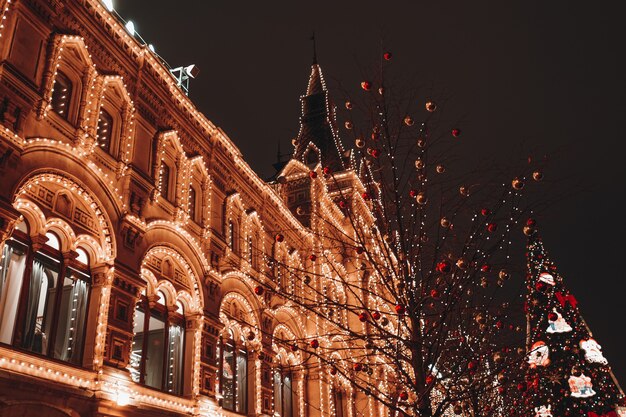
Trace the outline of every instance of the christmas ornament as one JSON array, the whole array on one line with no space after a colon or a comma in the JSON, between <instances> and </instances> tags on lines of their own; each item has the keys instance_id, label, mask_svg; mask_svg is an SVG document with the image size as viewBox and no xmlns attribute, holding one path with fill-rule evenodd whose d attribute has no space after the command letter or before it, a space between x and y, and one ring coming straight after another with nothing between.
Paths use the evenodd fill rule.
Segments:
<instances>
[{"instance_id":1,"label":"christmas ornament","mask_svg":"<svg viewBox=\"0 0 626 417\"><path fill-rule=\"evenodd\" d=\"M454 137L459 137L461 133L461 130L457 128L454 129L453 128L451 132L453 136Z\"/></svg>"},{"instance_id":2,"label":"christmas ornament","mask_svg":"<svg viewBox=\"0 0 626 417\"><path fill-rule=\"evenodd\" d=\"M516 190L520 190L524 188L524 183L525 182L518 178L515 178L512 182L512 187Z\"/></svg>"},{"instance_id":3,"label":"christmas ornament","mask_svg":"<svg viewBox=\"0 0 626 417\"><path fill-rule=\"evenodd\" d=\"M313 179L317 178L317 172L315 171L311 171L309 172L309 176L312 180Z\"/></svg>"},{"instance_id":4,"label":"christmas ornament","mask_svg":"<svg viewBox=\"0 0 626 417\"><path fill-rule=\"evenodd\" d=\"M311 347L315 349L319 347L319 343L318 340L314 339L315 340L311 340L310 345Z\"/></svg>"},{"instance_id":5,"label":"christmas ornament","mask_svg":"<svg viewBox=\"0 0 626 417\"><path fill-rule=\"evenodd\" d=\"M302 206L298 206L296 209L296 214L300 215L300 216L305 214L305 210Z\"/></svg>"},{"instance_id":6,"label":"christmas ornament","mask_svg":"<svg viewBox=\"0 0 626 417\"><path fill-rule=\"evenodd\" d=\"M440 223L441 227L446 228L446 229L450 227L450 222L446 217L442 217L440 221Z\"/></svg>"},{"instance_id":7,"label":"christmas ornament","mask_svg":"<svg viewBox=\"0 0 626 417\"><path fill-rule=\"evenodd\" d=\"M542 341L538 341L533 344L529 353L527 361L531 368L535 368L539 366L543 367L547 366L550 362L549 355L549 347Z\"/></svg>"},{"instance_id":8,"label":"christmas ornament","mask_svg":"<svg viewBox=\"0 0 626 417\"><path fill-rule=\"evenodd\" d=\"M508 280L509 278L510 277L508 272L504 269L500 270L498 275L500 279L504 280Z\"/></svg>"},{"instance_id":9,"label":"christmas ornament","mask_svg":"<svg viewBox=\"0 0 626 417\"><path fill-rule=\"evenodd\" d=\"M444 173L445 171L446 170L444 165L439 164L439 165L436 166L436 172L440 174Z\"/></svg>"},{"instance_id":10,"label":"christmas ornament","mask_svg":"<svg viewBox=\"0 0 626 417\"><path fill-rule=\"evenodd\" d=\"M493 223L489 223L487 226L487 231L491 233L495 232L497 229L497 224Z\"/></svg>"},{"instance_id":11,"label":"christmas ornament","mask_svg":"<svg viewBox=\"0 0 626 417\"><path fill-rule=\"evenodd\" d=\"M424 205L428 202L428 198L425 193L426 192L419 192L417 196L416 195L416 200L419 205Z\"/></svg>"},{"instance_id":12,"label":"christmas ornament","mask_svg":"<svg viewBox=\"0 0 626 417\"><path fill-rule=\"evenodd\" d=\"M372 149L371 154L374 158L378 158L380 156L381 152L379 149Z\"/></svg>"},{"instance_id":13,"label":"christmas ornament","mask_svg":"<svg viewBox=\"0 0 626 417\"><path fill-rule=\"evenodd\" d=\"M401 315L405 313L405 307L402 305L399 304L395 306L395 310L397 314Z\"/></svg>"},{"instance_id":14,"label":"christmas ornament","mask_svg":"<svg viewBox=\"0 0 626 417\"><path fill-rule=\"evenodd\" d=\"M543 178L543 173L540 171L534 171L532 175L533 179L536 181L541 181Z\"/></svg>"},{"instance_id":15,"label":"christmas ornament","mask_svg":"<svg viewBox=\"0 0 626 417\"><path fill-rule=\"evenodd\" d=\"M432 101L428 101L427 103L426 101L425 107L428 112L432 112L436 111L437 107L437 105L436 103Z\"/></svg>"},{"instance_id":16,"label":"christmas ornament","mask_svg":"<svg viewBox=\"0 0 626 417\"><path fill-rule=\"evenodd\" d=\"M374 311L372 314L372 318L375 320L379 320L381 317L381 313L377 311Z\"/></svg>"},{"instance_id":17,"label":"christmas ornament","mask_svg":"<svg viewBox=\"0 0 626 417\"><path fill-rule=\"evenodd\" d=\"M484 209L481 209L481 215L485 217L490 215L491 213L490 209L486 208L482 208Z\"/></svg>"},{"instance_id":18,"label":"christmas ornament","mask_svg":"<svg viewBox=\"0 0 626 417\"><path fill-rule=\"evenodd\" d=\"M349 110L351 110L353 107L353 105L351 101L346 101L345 104L345 108Z\"/></svg>"},{"instance_id":19,"label":"christmas ornament","mask_svg":"<svg viewBox=\"0 0 626 417\"><path fill-rule=\"evenodd\" d=\"M365 145L365 141L361 138L357 138L355 141L355 146L356 144L357 148L363 148Z\"/></svg>"},{"instance_id":20,"label":"christmas ornament","mask_svg":"<svg viewBox=\"0 0 626 417\"><path fill-rule=\"evenodd\" d=\"M553 314L549 315L548 320L549 325L546 331L549 333L563 333L572 331L572 327L568 324L559 312L555 309L553 309Z\"/></svg>"},{"instance_id":21,"label":"christmas ornament","mask_svg":"<svg viewBox=\"0 0 626 417\"><path fill-rule=\"evenodd\" d=\"M330 175L332 172L331 168L327 166L323 168L323 174L326 175Z\"/></svg>"},{"instance_id":22,"label":"christmas ornament","mask_svg":"<svg viewBox=\"0 0 626 417\"><path fill-rule=\"evenodd\" d=\"M280 242L279 243L284 241L284 235L280 234L276 234L275 238L276 242Z\"/></svg>"},{"instance_id":23,"label":"christmas ornament","mask_svg":"<svg viewBox=\"0 0 626 417\"><path fill-rule=\"evenodd\" d=\"M392 56L392 53L390 52L385 52L383 55L384 60L388 61L391 60Z\"/></svg>"},{"instance_id":24,"label":"christmas ornament","mask_svg":"<svg viewBox=\"0 0 626 417\"><path fill-rule=\"evenodd\" d=\"M448 273L451 271L451 265L449 261L445 260L444 261L438 262L436 266L436 268L438 272L443 274Z\"/></svg>"},{"instance_id":25,"label":"christmas ornament","mask_svg":"<svg viewBox=\"0 0 626 417\"><path fill-rule=\"evenodd\" d=\"M367 313L363 312L359 314L359 320L362 322L366 322L368 318L368 317Z\"/></svg>"},{"instance_id":26,"label":"christmas ornament","mask_svg":"<svg viewBox=\"0 0 626 417\"><path fill-rule=\"evenodd\" d=\"M311 262L315 262L317 258L318 257L314 254L311 254L309 257L309 258Z\"/></svg>"},{"instance_id":27,"label":"christmas ornament","mask_svg":"<svg viewBox=\"0 0 626 417\"><path fill-rule=\"evenodd\" d=\"M416 169L423 169L425 166L425 164L423 160L421 159L416 159L415 164Z\"/></svg>"},{"instance_id":28,"label":"christmas ornament","mask_svg":"<svg viewBox=\"0 0 626 417\"><path fill-rule=\"evenodd\" d=\"M466 186L460 186L459 189L460 194L465 197L468 197L470 193L469 190L470 189Z\"/></svg>"},{"instance_id":29,"label":"christmas ornament","mask_svg":"<svg viewBox=\"0 0 626 417\"><path fill-rule=\"evenodd\" d=\"M297 344L293 344L290 346L290 350L293 352L299 351L298 350L299 348Z\"/></svg>"},{"instance_id":30,"label":"christmas ornament","mask_svg":"<svg viewBox=\"0 0 626 417\"><path fill-rule=\"evenodd\" d=\"M592 338L585 340L581 340L579 344L581 349L583 349L585 353L585 358L588 362L593 363L598 363L603 365L607 365L608 363L607 359L603 355L601 351L601 346Z\"/></svg>"},{"instance_id":31,"label":"christmas ornament","mask_svg":"<svg viewBox=\"0 0 626 417\"><path fill-rule=\"evenodd\" d=\"M346 121L344 124L344 125L346 129L351 130L353 127L353 125L351 121Z\"/></svg>"},{"instance_id":32,"label":"christmas ornament","mask_svg":"<svg viewBox=\"0 0 626 417\"><path fill-rule=\"evenodd\" d=\"M370 194L366 192L365 192L363 193L362 194L362 198L367 201L368 200L372 199L371 198Z\"/></svg>"},{"instance_id":33,"label":"christmas ornament","mask_svg":"<svg viewBox=\"0 0 626 417\"><path fill-rule=\"evenodd\" d=\"M410 116L406 116L404 119L404 123L408 126L412 126L414 124L414 120Z\"/></svg>"},{"instance_id":34,"label":"christmas ornament","mask_svg":"<svg viewBox=\"0 0 626 417\"><path fill-rule=\"evenodd\" d=\"M335 375L337 374L337 369L335 367L331 367L329 373L330 371L330 374L334 376Z\"/></svg>"},{"instance_id":35,"label":"christmas ornament","mask_svg":"<svg viewBox=\"0 0 626 417\"><path fill-rule=\"evenodd\" d=\"M255 294L260 296L261 295L262 295L264 291L263 287L259 286L256 286L254 289Z\"/></svg>"},{"instance_id":36,"label":"christmas ornament","mask_svg":"<svg viewBox=\"0 0 626 417\"><path fill-rule=\"evenodd\" d=\"M418 138L417 142L417 146L420 148L423 148L425 146L426 142L423 138Z\"/></svg>"},{"instance_id":37,"label":"christmas ornament","mask_svg":"<svg viewBox=\"0 0 626 417\"><path fill-rule=\"evenodd\" d=\"M571 375L568 380L570 391L570 396L577 398L586 398L596 395L595 391L593 390L593 386L591 382L591 378L584 375L584 373L581 373L580 376Z\"/></svg>"},{"instance_id":38,"label":"christmas ornament","mask_svg":"<svg viewBox=\"0 0 626 417\"><path fill-rule=\"evenodd\" d=\"M353 367L353 368L356 372L360 372L363 368L363 365L359 363L355 363Z\"/></svg>"},{"instance_id":39,"label":"christmas ornament","mask_svg":"<svg viewBox=\"0 0 626 417\"><path fill-rule=\"evenodd\" d=\"M362 81L361 84L361 88L366 91L369 91L371 88L372 87L372 83L368 81Z\"/></svg>"}]
</instances>

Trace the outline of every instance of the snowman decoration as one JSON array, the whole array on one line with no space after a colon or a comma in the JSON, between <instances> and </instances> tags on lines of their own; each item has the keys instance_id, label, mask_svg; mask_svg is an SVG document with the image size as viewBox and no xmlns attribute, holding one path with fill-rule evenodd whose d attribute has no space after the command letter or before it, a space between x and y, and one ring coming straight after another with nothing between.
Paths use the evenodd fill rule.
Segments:
<instances>
[{"instance_id":1,"label":"snowman decoration","mask_svg":"<svg viewBox=\"0 0 626 417\"><path fill-rule=\"evenodd\" d=\"M580 341L580 348L585 351L585 358L588 362L593 363L599 363L603 365L607 365L608 363L607 359L603 355L601 351L601 346L592 338Z\"/></svg>"},{"instance_id":2,"label":"snowman decoration","mask_svg":"<svg viewBox=\"0 0 626 417\"><path fill-rule=\"evenodd\" d=\"M587 398L592 396L596 394L593 388L590 377L588 377L581 373L580 376L571 375L568 381L572 397L581 398Z\"/></svg>"},{"instance_id":3,"label":"snowman decoration","mask_svg":"<svg viewBox=\"0 0 626 417\"><path fill-rule=\"evenodd\" d=\"M555 281L553 276L549 273L547 272L543 272L539 274L539 281L543 282L549 285L553 286L555 285Z\"/></svg>"},{"instance_id":4,"label":"snowman decoration","mask_svg":"<svg viewBox=\"0 0 626 417\"><path fill-rule=\"evenodd\" d=\"M551 412L551 405L546 406L548 407L541 405L543 406L537 407L535 407L535 417L553 417L553 415Z\"/></svg>"},{"instance_id":5,"label":"snowman decoration","mask_svg":"<svg viewBox=\"0 0 626 417\"><path fill-rule=\"evenodd\" d=\"M550 361L549 356L549 347L542 341L538 341L533 344L529 353L527 361L531 368L535 368L539 366L545 366L549 365Z\"/></svg>"},{"instance_id":6,"label":"snowman decoration","mask_svg":"<svg viewBox=\"0 0 626 417\"><path fill-rule=\"evenodd\" d=\"M559 312L555 309L553 309L554 316L555 314L557 318L552 321L549 314L548 321L549 325L548 326L547 333L561 333L568 332L572 331L572 327L568 324Z\"/></svg>"}]
</instances>

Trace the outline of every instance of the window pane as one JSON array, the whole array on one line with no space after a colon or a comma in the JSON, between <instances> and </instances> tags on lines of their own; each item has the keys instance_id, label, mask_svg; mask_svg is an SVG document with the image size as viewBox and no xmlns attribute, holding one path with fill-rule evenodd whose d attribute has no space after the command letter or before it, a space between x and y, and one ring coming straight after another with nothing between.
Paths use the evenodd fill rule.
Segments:
<instances>
[{"instance_id":1,"label":"window pane","mask_svg":"<svg viewBox=\"0 0 626 417\"><path fill-rule=\"evenodd\" d=\"M163 373L165 349L165 323L160 313L154 310L150 310L151 315L149 322L149 329L147 337L147 349L145 363L145 384L153 388L162 389L163 385Z\"/></svg>"},{"instance_id":2,"label":"window pane","mask_svg":"<svg viewBox=\"0 0 626 417\"><path fill-rule=\"evenodd\" d=\"M22 287L26 256L23 248L18 246L14 247L9 244L5 244L0 262L0 343L11 344L20 292Z\"/></svg>"},{"instance_id":3,"label":"window pane","mask_svg":"<svg viewBox=\"0 0 626 417\"><path fill-rule=\"evenodd\" d=\"M96 136L96 141L98 146L105 151L110 153L111 149L111 142L113 130L113 117L105 109L101 109L99 115Z\"/></svg>"},{"instance_id":4,"label":"window pane","mask_svg":"<svg viewBox=\"0 0 626 417\"><path fill-rule=\"evenodd\" d=\"M49 340L58 276L58 265L48 264L44 263L39 257L36 257L33 262L32 272L31 273L26 312L26 319L24 324L23 333L22 347L37 353L46 354Z\"/></svg>"},{"instance_id":5,"label":"window pane","mask_svg":"<svg viewBox=\"0 0 626 417\"><path fill-rule=\"evenodd\" d=\"M237 398L236 411L242 413L247 413L247 393L248 389L247 376L247 353L240 351L237 355Z\"/></svg>"},{"instance_id":6,"label":"window pane","mask_svg":"<svg viewBox=\"0 0 626 417\"><path fill-rule=\"evenodd\" d=\"M72 94L72 85L69 79L62 73L58 72L56 77L51 99L51 104L52 110L65 119L68 119L69 107Z\"/></svg>"},{"instance_id":7,"label":"window pane","mask_svg":"<svg viewBox=\"0 0 626 417\"><path fill-rule=\"evenodd\" d=\"M196 192L194 188L190 186L189 193L189 214L190 218L194 221L197 221L196 214Z\"/></svg>"},{"instance_id":8,"label":"window pane","mask_svg":"<svg viewBox=\"0 0 626 417\"><path fill-rule=\"evenodd\" d=\"M161 175L160 184L161 188L160 193L166 200L170 201L169 193L170 173L170 169L168 165L162 162L161 167Z\"/></svg>"},{"instance_id":9,"label":"window pane","mask_svg":"<svg viewBox=\"0 0 626 417\"><path fill-rule=\"evenodd\" d=\"M142 308L138 304L137 306L134 318L134 335L129 365L129 369L133 382L140 382L140 378L142 354L144 335L145 314Z\"/></svg>"},{"instance_id":10,"label":"window pane","mask_svg":"<svg viewBox=\"0 0 626 417\"><path fill-rule=\"evenodd\" d=\"M180 325L172 324L169 328L169 345L167 362L168 366L167 385L167 391L177 395L182 394L183 389L183 378L184 352L184 328Z\"/></svg>"},{"instance_id":11,"label":"window pane","mask_svg":"<svg viewBox=\"0 0 626 417\"><path fill-rule=\"evenodd\" d=\"M275 414L282 416L283 415L282 402L282 386L281 375L279 371L274 371L274 408Z\"/></svg>"},{"instance_id":12,"label":"window pane","mask_svg":"<svg viewBox=\"0 0 626 417\"><path fill-rule=\"evenodd\" d=\"M292 385L291 376L288 374L283 376L283 412L282 417L292 417L292 397L293 399L292 390Z\"/></svg>"},{"instance_id":13,"label":"window pane","mask_svg":"<svg viewBox=\"0 0 626 417\"><path fill-rule=\"evenodd\" d=\"M58 324L53 355L56 358L76 364L80 364L82 354L83 340L89 290L89 285L86 281L88 277L69 269L67 275L63 281L61 300L59 311Z\"/></svg>"},{"instance_id":14,"label":"window pane","mask_svg":"<svg viewBox=\"0 0 626 417\"><path fill-rule=\"evenodd\" d=\"M51 232L47 232L45 236L48 238L46 245L47 245L53 248L53 249L60 250L60 242L56 234L55 234Z\"/></svg>"},{"instance_id":15,"label":"window pane","mask_svg":"<svg viewBox=\"0 0 626 417\"><path fill-rule=\"evenodd\" d=\"M221 387L223 399L222 400L222 407L229 410L234 410L235 392L234 384L235 380L234 369L235 371L235 359L233 346L228 345L224 345Z\"/></svg>"}]
</instances>

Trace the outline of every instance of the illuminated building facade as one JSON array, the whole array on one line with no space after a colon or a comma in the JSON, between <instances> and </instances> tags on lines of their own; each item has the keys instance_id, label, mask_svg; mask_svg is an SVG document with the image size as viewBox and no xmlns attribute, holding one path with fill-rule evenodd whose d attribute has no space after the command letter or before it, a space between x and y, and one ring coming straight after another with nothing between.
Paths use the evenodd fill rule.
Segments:
<instances>
[{"instance_id":1,"label":"illuminated building facade","mask_svg":"<svg viewBox=\"0 0 626 417\"><path fill-rule=\"evenodd\" d=\"M193 106L161 59L135 37L101 0L0 0L0 177L0 251L0 416L208 416L221 415L330 416L385 415L372 401L323 369L298 367L300 353L289 351L275 341L315 337L318 325L277 296L254 293L259 281L297 293L300 277L285 272L280 264L319 271L324 267L308 256L316 249L311 234L311 212L338 222L342 214L335 203L338 189L326 188L310 178L311 165L322 175L320 159L337 170L342 193L361 193L362 187L339 143L321 69L314 63L307 93L302 99L303 113L295 154L272 183L266 183L251 170L232 141Z\"/></svg>"}]
</instances>

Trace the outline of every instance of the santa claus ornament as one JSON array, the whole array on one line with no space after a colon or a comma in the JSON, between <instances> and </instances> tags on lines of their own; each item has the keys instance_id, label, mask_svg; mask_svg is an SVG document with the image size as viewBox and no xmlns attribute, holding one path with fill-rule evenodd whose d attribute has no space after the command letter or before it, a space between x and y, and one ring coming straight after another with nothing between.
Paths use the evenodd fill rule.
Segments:
<instances>
[{"instance_id":1,"label":"santa claus ornament","mask_svg":"<svg viewBox=\"0 0 626 417\"><path fill-rule=\"evenodd\" d=\"M550 364L549 353L549 347L542 341L538 341L533 344L529 353L527 361L529 364L530 368L535 368L539 366L544 367Z\"/></svg>"},{"instance_id":2,"label":"santa claus ornament","mask_svg":"<svg viewBox=\"0 0 626 417\"><path fill-rule=\"evenodd\" d=\"M551 411L551 405L545 406L541 405L543 406L537 407L535 407L535 417L553 417L553 415Z\"/></svg>"},{"instance_id":3,"label":"santa claus ornament","mask_svg":"<svg viewBox=\"0 0 626 417\"><path fill-rule=\"evenodd\" d=\"M579 344L581 349L583 349L585 353L585 358L588 362L593 363L598 363L603 365L607 365L608 363L607 359L603 355L601 351L601 346L593 339L591 338L587 340L581 340Z\"/></svg>"},{"instance_id":4,"label":"santa claus ornament","mask_svg":"<svg viewBox=\"0 0 626 417\"><path fill-rule=\"evenodd\" d=\"M577 398L586 398L596 395L595 391L593 390L593 386L591 382L591 378L586 376L582 372L580 376L571 375L568 382L570 388L571 396Z\"/></svg>"},{"instance_id":5,"label":"santa claus ornament","mask_svg":"<svg viewBox=\"0 0 626 417\"><path fill-rule=\"evenodd\" d=\"M547 333L563 333L572 331L572 327L568 324L559 312L555 309L553 309L553 313L549 314L548 319L548 324Z\"/></svg>"}]
</instances>

